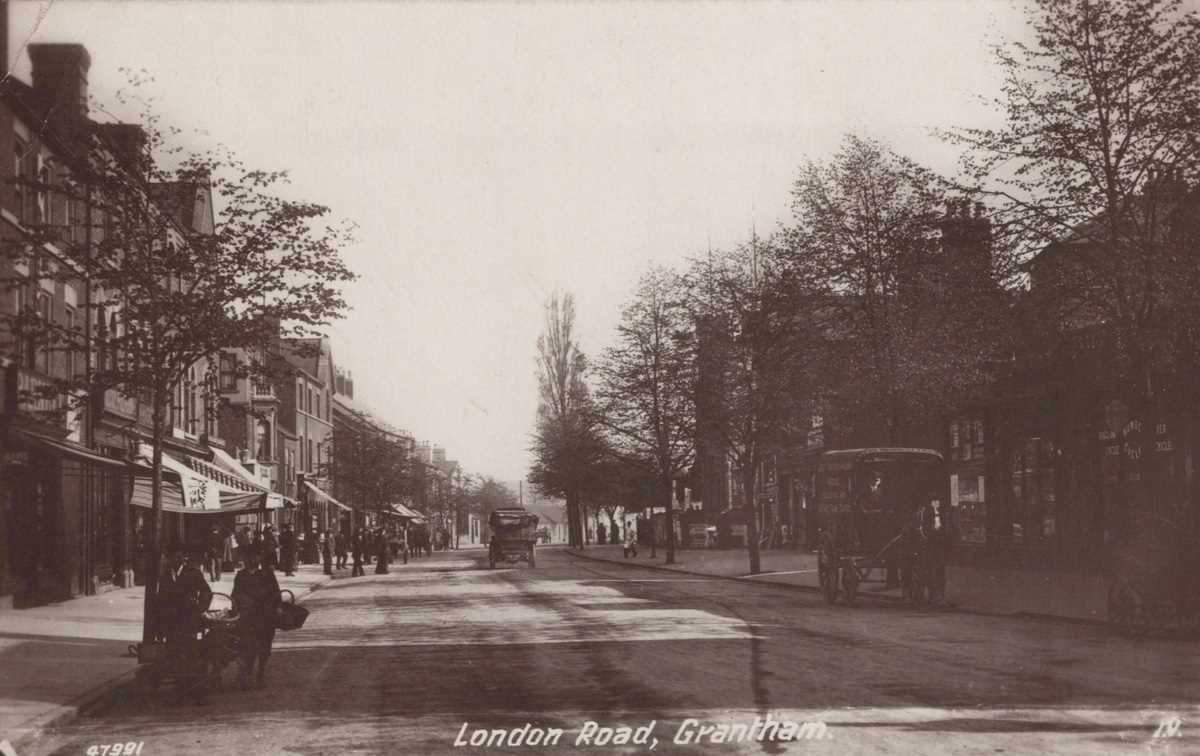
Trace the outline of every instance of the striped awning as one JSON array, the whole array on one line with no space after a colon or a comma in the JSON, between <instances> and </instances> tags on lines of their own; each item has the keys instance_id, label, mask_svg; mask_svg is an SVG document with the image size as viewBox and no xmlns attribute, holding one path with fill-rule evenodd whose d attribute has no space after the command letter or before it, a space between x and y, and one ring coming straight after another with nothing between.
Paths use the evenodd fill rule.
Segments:
<instances>
[{"instance_id":1,"label":"striped awning","mask_svg":"<svg viewBox=\"0 0 1200 756\"><path fill-rule=\"evenodd\" d=\"M330 503L345 511L352 511L350 507L342 504L322 490L308 481L304 481L304 485L307 490L311 501L322 503Z\"/></svg>"}]
</instances>

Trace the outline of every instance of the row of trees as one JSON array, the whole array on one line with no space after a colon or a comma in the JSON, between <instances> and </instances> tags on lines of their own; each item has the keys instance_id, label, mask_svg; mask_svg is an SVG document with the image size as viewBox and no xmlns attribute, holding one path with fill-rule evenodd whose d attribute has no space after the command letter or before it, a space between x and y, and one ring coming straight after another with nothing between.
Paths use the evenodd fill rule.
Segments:
<instances>
[{"instance_id":1,"label":"row of trees","mask_svg":"<svg viewBox=\"0 0 1200 756\"><path fill-rule=\"evenodd\" d=\"M624 306L615 342L590 366L573 335L574 312L569 294L552 298L539 348L541 398L530 481L565 499L576 523L581 501L606 501L628 476L612 476L605 465L626 464L651 478L670 522L673 480L687 475L698 451L714 450L740 474L745 506L753 510L756 475L765 451L803 439L813 429L835 423L843 437L906 445L925 437L942 412L978 400L1003 375L1019 345L1064 323L1062 308L1066 301L1118 333L1120 389L1136 404L1154 390L1153 374L1194 376L1198 264L1195 211L1190 225L1183 220L1200 167L1200 20L1174 0L1040 0L1027 9L1032 40L1000 46L995 52L1006 86L994 103L1005 124L997 129L949 128L942 135L965 149L960 177L942 177L866 137L848 136L832 158L803 165L792 189L792 220L765 238L695 257L678 270L652 268ZM1063 239L1087 242L1088 256L1073 261L1052 287L1027 291L1030 258ZM750 571L760 571L754 511L748 515ZM667 559L673 559L672 528L668 528Z\"/></svg>"}]
</instances>

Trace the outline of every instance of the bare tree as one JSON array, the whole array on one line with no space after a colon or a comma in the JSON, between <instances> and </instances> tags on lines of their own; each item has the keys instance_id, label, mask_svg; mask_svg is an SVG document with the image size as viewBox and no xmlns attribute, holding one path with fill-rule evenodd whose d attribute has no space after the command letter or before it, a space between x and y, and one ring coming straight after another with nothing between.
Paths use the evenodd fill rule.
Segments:
<instances>
[{"instance_id":1,"label":"bare tree","mask_svg":"<svg viewBox=\"0 0 1200 756\"><path fill-rule=\"evenodd\" d=\"M599 378L597 397L601 421L613 438L614 446L629 456L652 461L658 490L656 498L665 508L667 532L667 563L674 563L674 529L673 488L675 478L687 471L693 458L694 448L696 362L693 323L685 303L687 290L678 274L664 268L653 268L641 278L636 292L624 307L615 344L606 349L596 371Z\"/></svg>"},{"instance_id":2,"label":"bare tree","mask_svg":"<svg viewBox=\"0 0 1200 756\"><path fill-rule=\"evenodd\" d=\"M575 312L573 295L556 293L547 300L545 330L537 340L539 396L538 417L533 443L534 460L528 478L544 495L563 497L566 501L570 545L577 547L584 545L584 518L582 497L595 478L593 463L602 452L603 444L597 430L589 392L584 377L588 365L574 333Z\"/></svg>"},{"instance_id":3,"label":"bare tree","mask_svg":"<svg viewBox=\"0 0 1200 756\"><path fill-rule=\"evenodd\" d=\"M761 463L770 447L784 443L813 395L806 384L807 360L813 353L810 335L821 330L810 283L800 278L801 270L791 265L776 243L760 243L756 236L747 244L694 261L686 277L690 304L696 324L698 372L696 394L698 433L715 438L741 476L747 524L750 573L760 572L759 537L763 516L756 504L756 484Z\"/></svg>"}]
</instances>

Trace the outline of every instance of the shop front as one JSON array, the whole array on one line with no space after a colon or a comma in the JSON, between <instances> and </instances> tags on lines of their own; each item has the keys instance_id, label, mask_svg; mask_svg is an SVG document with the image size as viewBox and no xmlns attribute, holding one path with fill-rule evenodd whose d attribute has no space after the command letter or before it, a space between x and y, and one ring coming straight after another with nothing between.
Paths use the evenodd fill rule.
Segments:
<instances>
[{"instance_id":1,"label":"shop front","mask_svg":"<svg viewBox=\"0 0 1200 756\"><path fill-rule=\"evenodd\" d=\"M29 429L10 427L5 434L0 481L0 568L0 605L30 606L103 591L108 588L125 585L131 561L128 543L123 537L131 478L148 471L119 460L105 457L66 439L54 438Z\"/></svg>"}]
</instances>

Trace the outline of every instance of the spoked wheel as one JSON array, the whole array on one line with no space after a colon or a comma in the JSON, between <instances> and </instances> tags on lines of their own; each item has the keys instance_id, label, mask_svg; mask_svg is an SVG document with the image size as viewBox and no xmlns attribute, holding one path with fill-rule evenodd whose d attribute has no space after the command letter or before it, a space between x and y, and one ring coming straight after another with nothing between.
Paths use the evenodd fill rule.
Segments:
<instances>
[{"instance_id":1,"label":"spoked wheel","mask_svg":"<svg viewBox=\"0 0 1200 756\"><path fill-rule=\"evenodd\" d=\"M836 602L838 590L837 582L838 568L836 557L831 544L823 542L818 553L818 572L821 591L827 603L832 604Z\"/></svg>"},{"instance_id":2,"label":"spoked wheel","mask_svg":"<svg viewBox=\"0 0 1200 756\"><path fill-rule=\"evenodd\" d=\"M857 569L851 561L842 568L842 587L845 603L852 606L856 601L858 588L860 580Z\"/></svg>"}]
</instances>

